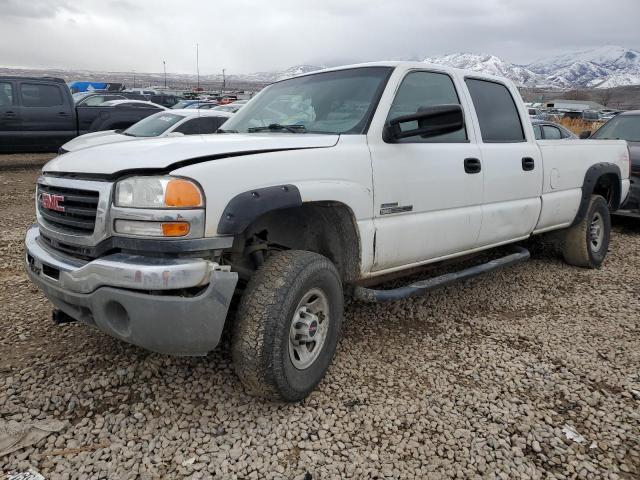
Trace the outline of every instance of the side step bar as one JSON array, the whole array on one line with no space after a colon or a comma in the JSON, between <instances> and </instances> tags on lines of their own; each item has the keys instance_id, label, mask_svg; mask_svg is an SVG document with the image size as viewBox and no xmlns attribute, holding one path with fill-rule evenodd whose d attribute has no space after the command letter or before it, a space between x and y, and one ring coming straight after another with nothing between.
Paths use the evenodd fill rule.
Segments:
<instances>
[{"instance_id":1,"label":"side step bar","mask_svg":"<svg viewBox=\"0 0 640 480\"><path fill-rule=\"evenodd\" d=\"M509 266L524 262L530 258L530 252L525 248L518 246L513 246L513 253L497 259L456 272L444 274L439 276L419 281L410 285L389 290L381 290L371 289L359 286L355 287L354 292L355 299L366 302L374 303L392 301L421 295L438 288L446 286L455 282L468 279Z\"/></svg>"}]
</instances>

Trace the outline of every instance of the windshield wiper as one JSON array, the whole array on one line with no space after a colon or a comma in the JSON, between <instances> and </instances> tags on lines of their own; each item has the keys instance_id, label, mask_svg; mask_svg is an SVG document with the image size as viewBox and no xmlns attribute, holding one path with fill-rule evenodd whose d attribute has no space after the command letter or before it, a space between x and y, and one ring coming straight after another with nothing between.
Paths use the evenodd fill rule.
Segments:
<instances>
[{"instance_id":1,"label":"windshield wiper","mask_svg":"<svg viewBox=\"0 0 640 480\"><path fill-rule=\"evenodd\" d=\"M232 129L227 130L220 128L215 132L218 133L240 133L236 130L232 130Z\"/></svg>"},{"instance_id":2,"label":"windshield wiper","mask_svg":"<svg viewBox=\"0 0 640 480\"><path fill-rule=\"evenodd\" d=\"M255 132L266 131L281 131L285 130L292 133L305 133L307 130L305 126L300 124L286 125L282 125L277 123L273 123L267 126L253 127L248 128L247 132L251 133Z\"/></svg>"}]
</instances>

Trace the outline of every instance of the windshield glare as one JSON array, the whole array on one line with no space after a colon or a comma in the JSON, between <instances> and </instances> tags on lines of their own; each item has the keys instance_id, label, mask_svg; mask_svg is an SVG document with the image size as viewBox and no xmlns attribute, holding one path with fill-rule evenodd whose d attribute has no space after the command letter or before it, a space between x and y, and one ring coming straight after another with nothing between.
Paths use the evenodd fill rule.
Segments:
<instances>
[{"instance_id":1,"label":"windshield glare","mask_svg":"<svg viewBox=\"0 0 640 480\"><path fill-rule=\"evenodd\" d=\"M244 133L257 127L267 127L271 124L305 126L305 132L335 134L363 134L386 82L392 67L363 67L309 75L282 81L265 88L258 96L238 111L224 126L225 131L240 132Z\"/></svg>"},{"instance_id":2,"label":"windshield glare","mask_svg":"<svg viewBox=\"0 0 640 480\"><path fill-rule=\"evenodd\" d=\"M185 117L181 115L163 112L152 115L136 123L124 131L123 134L138 137L153 137L161 135L174 125Z\"/></svg>"},{"instance_id":3,"label":"windshield glare","mask_svg":"<svg viewBox=\"0 0 640 480\"><path fill-rule=\"evenodd\" d=\"M619 116L612 119L604 125L594 134L592 138L601 139L620 139L632 142L640 142L640 115L630 115L628 116Z\"/></svg>"}]
</instances>

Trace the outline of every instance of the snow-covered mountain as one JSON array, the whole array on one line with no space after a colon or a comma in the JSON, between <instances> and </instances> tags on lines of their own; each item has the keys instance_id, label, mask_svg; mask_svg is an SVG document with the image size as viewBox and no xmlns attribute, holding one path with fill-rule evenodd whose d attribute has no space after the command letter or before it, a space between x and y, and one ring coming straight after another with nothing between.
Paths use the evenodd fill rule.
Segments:
<instances>
[{"instance_id":1,"label":"snow-covered mountain","mask_svg":"<svg viewBox=\"0 0 640 480\"><path fill-rule=\"evenodd\" d=\"M306 65L297 65L281 71L259 72L248 74L243 74L235 75L234 78L239 80L252 82L265 83L270 83L295 76L323 69L325 66Z\"/></svg>"},{"instance_id":2,"label":"snow-covered mountain","mask_svg":"<svg viewBox=\"0 0 640 480\"><path fill-rule=\"evenodd\" d=\"M541 60L528 65L529 69L539 74L548 76L555 85L573 87L577 86L603 88L625 85L633 85L640 84L640 52L618 46L606 46L592 49L576 51Z\"/></svg>"},{"instance_id":3,"label":"snow-covered mountain","mask_svg":"<svg viewBox=\"0 0 640 480\"><path fill-rule=\"evenodd\" d=\"M525 67L509 63L493 55L484 54L462 53L457 53L448 55L425 58L424 62L469 70L508 78L515 82L517 85L530 87L539 86L550 86L544 76L535 73Z\"/></svg>"},{"instance_id":4,"label":"snow-covered mountain","mask_svg":"<svg viewBox=\"0 0 640 480\"><path fill-rule=\"evenodd\" d=\"M640 85L640 52L622 47L607 46L598 48L570 52L553 57L539 60L528 65L518 65L510 63L492 55L464 53L452 54L426 58L425 62L434 63L507 77L520 86L534 87L543 87L574 88L578 87L605 88L627 85Z\"/></svg>"}]
</instances>

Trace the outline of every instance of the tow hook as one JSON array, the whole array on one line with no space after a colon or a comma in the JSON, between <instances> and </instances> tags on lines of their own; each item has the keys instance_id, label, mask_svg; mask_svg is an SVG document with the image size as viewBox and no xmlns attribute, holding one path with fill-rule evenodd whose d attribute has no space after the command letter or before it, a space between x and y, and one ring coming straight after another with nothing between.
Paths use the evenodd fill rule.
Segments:
<instances>
[{"instance_id":1,"label":"tow hook","mask_svg":"<svg viewBox=\"0 0 640 480\"><path fill-rule=\"evenodd\" d=\"M61 310L53 310L52 315L52 319L54 323L54 324L59 325L66 324L78 321Z\"/></svg>"}]
</instances>

